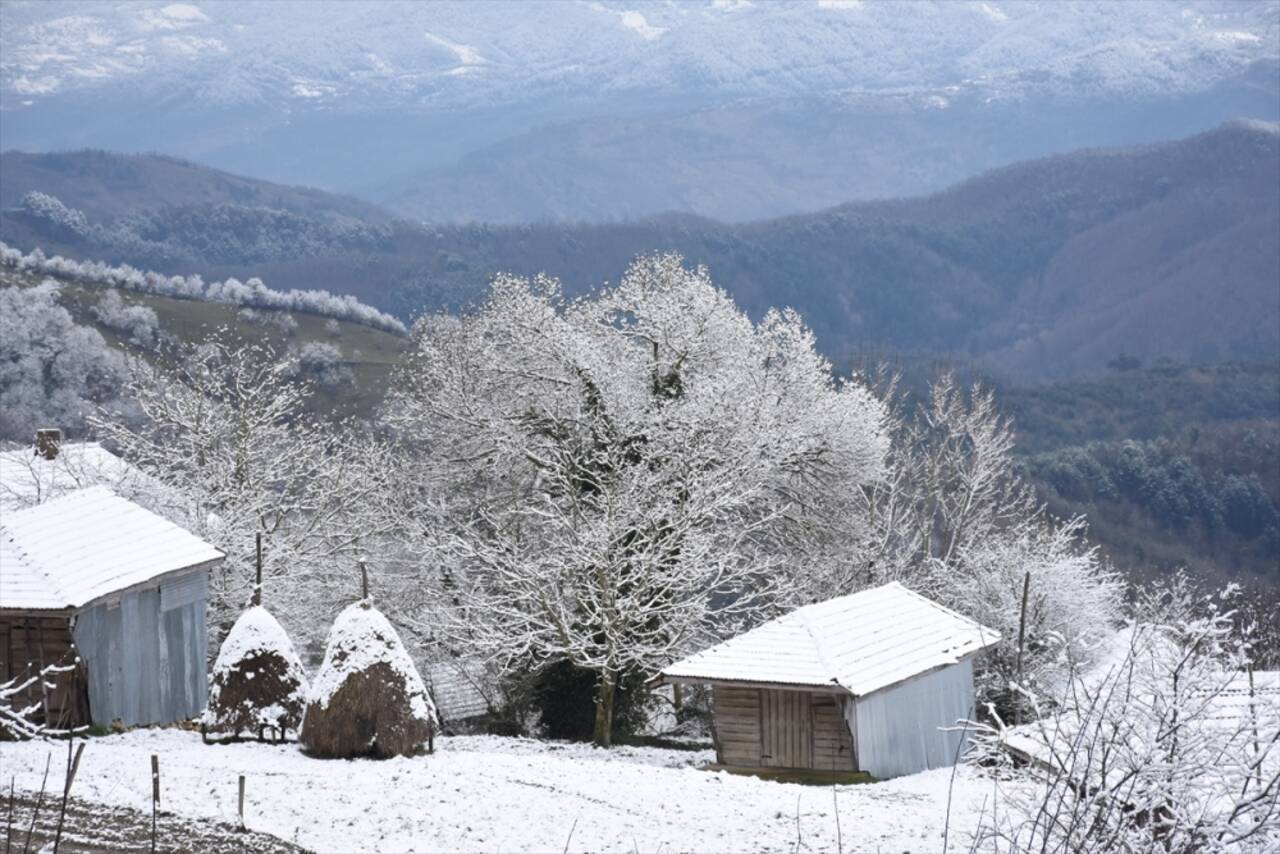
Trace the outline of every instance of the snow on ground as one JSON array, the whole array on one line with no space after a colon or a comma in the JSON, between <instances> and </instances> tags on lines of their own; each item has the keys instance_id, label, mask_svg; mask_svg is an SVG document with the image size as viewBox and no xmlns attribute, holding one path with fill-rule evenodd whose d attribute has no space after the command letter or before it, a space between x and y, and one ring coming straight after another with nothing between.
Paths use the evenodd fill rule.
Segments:
<instances>
[{"instance_id":1,"label":"snow on ground","mask_svg":"<svg viewBox=\"0 0 1280 854\"><path fill-rule=\"evenodd\" d=\"M184 818L235 821L238 774L246 774L246 826L318 851L562 851L603 851L796 851L821 852L838 850L833 801L838 801L843 852L915 852L940 850L951 770L941 769L881 783L832 787L789 784L696 769L713 758L711 753L624 747L606 751L584 745L487 736L437 738L435 755L382 761L310 759L293 746L247 743L205 747L196 733L177 730L142 730L89 740L72 793L86 801L150 811L150 754L160 755L163 809ZM975 828L993 784L970 767L957 770L951 813L952 849L967 850L967 840L955 831ZM38 791L46 757L52 750L55 770L65 754L56 744L0 743L0 777L14 776L19 790Z\"/></svg>"}]
</instances>

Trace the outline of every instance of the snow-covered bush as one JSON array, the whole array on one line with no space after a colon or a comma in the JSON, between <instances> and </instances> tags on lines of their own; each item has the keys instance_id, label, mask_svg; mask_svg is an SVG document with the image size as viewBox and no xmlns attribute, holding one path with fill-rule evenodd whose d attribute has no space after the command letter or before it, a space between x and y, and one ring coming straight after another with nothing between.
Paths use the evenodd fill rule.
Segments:
<instances>
[{"instance_id":1,"label":"snow-covered bush","mask_svg":"<svg viewBox=\"0 0 1280 854\"><path fill-rule=\"evenodd\" d=\"M106 290L92 310L95 318L105 326L122 334L132 343L139 347L150 349L158 343L160 331L158 318L155 310L147 306L126 304L116 289Z\"/></svg>"},{"instance_id":2,"label":"snow-covered bush","mask_svg":"<svg viewBox=\"0 0 1280 854\"><path fill-rule=\"evenodd\" d=\"M360 756L388 757L418 753L429 744L438 723L435 708L421 677L392 625L367 598L349 606L338 615L329 634L324 660L311 689L300 741L311 755L340 758Z\"/></svg>"},{"instance_id":3,"label":"snow-covered bush","mask_svg":"<svg viewBox=\"0 0 1280 854\"><path fill-rule=\"evenodd\" d=\"M237 313L237 317L242 321L249 324L275 329L289 337L296 335L298 328L298 323L290 314L280 311L263 311L252 308L242 308Z\"/></svg>"},{"instance_id":4,"label":"snow-covered bush","mask_svg":"<svg viewBox=\"0 0 1280 854\"><path fill-rule=\"evenodd\" d=\"M980 759L1006 765L1018 757L1010 786L997 785L995 816L985 829L987 851L1147 852L1189 853L1207 851L1271 852L1280 848L1280 701L1257 692L1249 660L1250 634L1233 627L1230 589L1217 596L1199 596L1181 576L1140 594L1129 626L1114 638L1105 657L1090 666L1074 667L1066 687L1051 695L1024 689L1037 720L1024 726L1009 727L993 712L994 725L977 725L976 747Z\"/></svg>"},{"instance_id":5,"label":"snow-covered bush","mask_svg":"<svg viewBox=\"0 0 1280 854\"><path fill-rule=\"evenodd\" d=\"M224 640L211 673L208 705L200 721L206 728L230 733L236 737L241 732L260 733L265 728L271 728L281 737L286 730L299 731L306 704L308 685L301 662L287 634L270 612L259 604L253 604L241 614Z\"/></svg>"},{"instance_id":6,"label":"snow-covered bush","mask_svg":"<svg viewBox=\"0 0 1280 854\"><path fill-rule=\"evenodd\" d=\"M341 352L337 346L328 342L307 341L298 347L296 353L299 375L321 387L332 388L354 382L354 374L344 362Z\"/></svg>"},{"instance_id":7,"label":"snow-covered bush","mask_svg":"<svg viewBox=\"0 0 1280 854\"><path fill-rule=\"evenodd\" d=\"M43 705L38 698L46 692L58 690L57 675L75 671L75 663L46 665L37 672L26 676L18 675L0 683L0 741L13 740L24 740L58 734L63 732L41 721Z\"/></svg>"},{"instance_id":8,"label":"snow-covered bush","mask_svg":"<svg viewBox=\"0 0 1280 854\"><path fill-rule=\"evenodd\" d=\"M27 255L0 242L0 263L11 269L54 275L80 282L104 285L181 299L197 299L255 308L304 312L353 322L399 334L407 332L404 324L398 319L361 302L351 295L335 295L323 290L290 290L285 292L268 289L260 279L254 278L243 284L234 278L205 285L200 275L172 276L138 270L127 265L111 266L101 262L79 262L57 256L48 258L38 249Z\"/></svg>"},{"instance_id":9,"label":"snow-covered bush","mask_svg":"<svg viewBox=\"0 0 1280 854\"><path fill-rule=\"evenodd\" d=\"M0 289L0 438L27 442L36 427L56 425L71 433L82 431L89 413L97 404L123 409L122 393L126 384L125 357L110 347L97 330L75 324L69 312L59 304L56 283L49 282L33 287Z\"/></svg>"}]
</instances>

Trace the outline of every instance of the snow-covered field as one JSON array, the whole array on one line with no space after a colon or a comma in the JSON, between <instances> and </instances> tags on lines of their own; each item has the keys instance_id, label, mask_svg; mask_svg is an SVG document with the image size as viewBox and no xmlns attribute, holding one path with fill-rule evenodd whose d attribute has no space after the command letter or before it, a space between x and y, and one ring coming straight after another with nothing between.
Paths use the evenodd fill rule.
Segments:
<instances>
[{"instance_id":1,"label":"snow-covered field","mask_svg":"<svg viewBox=\"0 0 1280 854\"><path fill-rule=\"evenodd\" d=\"M196 733L174 730L143 730L89 740L72 792L83 800L150 811L150 754L160 755L163 809L182 817L235 821L238 774L246 774L246 826L319 851L563 851L608 851L796 851L837 851L836 803L844 852L940 852L951 770L943 769L877 784L838 786L803 786L698 770L712 753L624 747L605 751L582 745L485 736L440 738L434 755L381 761L310 760L293 745L243 744L205 747ZM0 743L0 777L14 776L19 790L38 790L47 755L53 753L53 780L66 752L59 743ZM960 767L951 805L952 850L968 850L964 831L975 827L993 785L971 768Z\"/></svg>"}]
</instances>

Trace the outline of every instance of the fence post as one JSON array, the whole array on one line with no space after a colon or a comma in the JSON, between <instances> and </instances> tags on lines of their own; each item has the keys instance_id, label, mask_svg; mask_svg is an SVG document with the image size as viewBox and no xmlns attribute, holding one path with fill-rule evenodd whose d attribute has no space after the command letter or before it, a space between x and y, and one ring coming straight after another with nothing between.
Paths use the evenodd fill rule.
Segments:
<instances>
[{"instance_id":1,"label":"fence post","mask_svg":"<svg viewBox=\"0 0 1280 854\"><path fill-rule=\"evenodd\" d=\"M152 836L151 834L151 851L155 853L157 845L157 814L160 801L160 783L158 755L152 754L151 759L153 807Z\"/></svg>"},{"instance_id":2,"label":"fence post","mask_svg":"<svg viewBox=\"0 0 1280 854\"><path fill-rule=\"evenodd\" d=\"M239 791L238 794L238 809L240 830L243 831L247 828L245 827L244 814L245 782L245 775L239 775L238 784Z\"/></svg>"}]
</instances>

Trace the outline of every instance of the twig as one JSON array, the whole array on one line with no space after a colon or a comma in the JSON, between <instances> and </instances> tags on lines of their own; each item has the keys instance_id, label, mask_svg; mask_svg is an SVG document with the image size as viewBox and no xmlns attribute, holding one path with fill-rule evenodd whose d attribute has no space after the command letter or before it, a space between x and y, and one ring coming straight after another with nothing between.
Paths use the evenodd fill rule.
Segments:
<instances>
[{"instance_id":1,"label":"twig","mask_svg":"<svg viewBox=\"0 0 1280 854\"><path fill-rule=\"evenodd\" d=\"M53 854L57 854L63 829L68 805L69 795L85 745L83 741L77 746L73 760L71 750L71 746L74 741L73 737L69 736L68 761L63 793L53 847Z\"/></svg>"},{"instance_id":2,"label":"twig","mask_svg":"<svg viewBox=\"0 0 1280 854\"><path fill-rule=\"evenodd\" d=\"M794 850L798 852L801 845L800 819L800 805L801 795L797 794L797 803L795 817L796 830L797 834L795 849Z\"/></svg>"},{"instance_id":3,"label":"twig","mask_svg":"<svg viewBox=\"0 0 1280 854\"><path fill-rule=\"evenodd\" d=\"M567 854L577 822L577 818L575 818L570 830L563 849L564 854ZM363 571L363 564L362 569Z\"/></svg>"},{"instance_id":4,"label":"twig","mask_svg":"<svg viewBox=\"0 0 1280 854\"><path fill-rule=\"evenodd\" d=\"M944 837L943 854L946 854L949 842L949 823L953 790L960 753L964 743L969 721L966 719L957 745L950 776L944 822ZM970 708L970 717L974 716L975 709Z\"/></svg>"},{"instance_id":5,"label":"twig","mask_svg":"<svg viewBox=\"0 0 1280 854\"><path fill-rule=\"evenodd\" d=\"M842 837L838 804L838 790L834 787L832 788L833 800L833 810L835 815L835 819L837 832L837 854L842 854Z\"/></svg>"},{"instance_id":6,"label":"twig","mask_svg":"<svg viewBox=\"0 0 1280 854\"><path fill-rule=\"evenodd\" d=\"M34 831L37 819L44 797L51 757L51 752L46 759L46 766L39 795L34 809L30 827L29 827L24 844L24 854L28 854L30 850L31 837Z\"/></svg>"}]
</instances>

